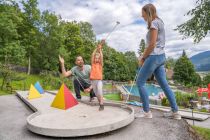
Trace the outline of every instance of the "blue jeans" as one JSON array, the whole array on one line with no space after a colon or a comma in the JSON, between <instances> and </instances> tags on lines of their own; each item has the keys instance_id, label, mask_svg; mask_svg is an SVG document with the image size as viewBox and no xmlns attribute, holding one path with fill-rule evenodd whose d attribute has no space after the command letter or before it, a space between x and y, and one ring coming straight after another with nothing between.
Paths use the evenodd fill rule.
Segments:
<instances>
[{"instance_id":1,"label":"blue jeans","mask_svg":"<svg viewBox=\"0 0 210 140\"><path fill-rule=\"evenodd\" d=\"M143 103L143 108L144 112L148 112L149 110L149 96L147 91L145 88L145 84L148 78L149 78L153 73L155 77L160 86L163 90L165 94L168 99L171 106L173 112L179 111L178 110L178 108L175 97L173 92L169 86L167 81L166 79L166 75L164 65L166 59L165 58L165 54L160 54L162 55L151 55L147 58L142 66L139 71L137 80L137 84L141 99L141 100Z\"/></svg>"}]
</instances>

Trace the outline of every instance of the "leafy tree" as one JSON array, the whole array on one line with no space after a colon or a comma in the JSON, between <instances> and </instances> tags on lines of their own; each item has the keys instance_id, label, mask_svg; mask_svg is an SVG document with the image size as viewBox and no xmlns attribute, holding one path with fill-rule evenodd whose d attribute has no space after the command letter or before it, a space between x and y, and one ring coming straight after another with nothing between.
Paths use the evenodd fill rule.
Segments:
<instances>
[{"instance_id":1,"label":"leafy tree","mask_svg":"<svg viewBox=\"0 0 210 140\"><path fill-rule=\"evenodd\" d=\"M166 59L166 62L165 67L168 69L173 69L175 65L176 61L176 60L170 57Z\"/></svg>"},{"instance_id":2,"label":"leafy tree","mask_svg":"<svg viewBox=\"0 0 210 140\"><path fill-rule=\"evenodd\" d=\"M197 0L197 6L193 9L191 10L186 14L192 16L192 18L186 22L178 26L175 30L177 30L182 34L184 35L184 38L191 37L193 37L195 43L197 43L201 41L201 39L205 37L208 33L210 29L210 1L208 0Z\"/></svg>"},{"instance_id":3,"label":"leafy tree","mask_svg":"<svg viewBox=\"0 0 210 140\"><path fill-rule=\"evenodd\" d=\"M187 56L185 50L183 50L182 55L182 57Z\"/></svg>"},{"instance_id":4,"label":"leafy tree","mask_svg":"<svg viewBox=\"0 0 210 140\"><path fill-rule=\"evenodd\" d=\"M26 1L22 1L24 13L23 11L23 19L24 24L23 24L21 32L22 40L22 44L25 48L26 52L26 56L28 59L28 74L30 74L31 68L31 60L33 56L36 52L35 52L37 48L39 45L39 40L40 34L39 30L40 22L40 12L38 8L38 4L37 0L28 0L25 2Z\"/></svg>"},{"instance_id":5,"label":"leafy tree","mask_svg":"<svg viewBox=\"0 0 210 140\"><path fill-rule=\"evenodd\" d=\"M61 27L59 24L60 17L57 16L53 13L48 12L50 11L45 11L42 13L41 20L41 35L40 44L37 49L36 54L34 54L36 62L36 65L34 66L39 66L40 69L49 70L55 70L57 69L58 61L59 48L62 46L64 38L63 35L62 25Z\"/></svg>"},{"instance_id":6,"label":"leafy tree","mask_svg":"<svg viewBox=\"0 0 210 140\"><path fill-rule=\"evenodd\" d=\"M96 40L96 38L94 32L92 28L92 25L90 23L86 22L79 22L78 24L80 28L80 32L81 36L83 39L83 40L87 40L91 42L95 42Z\"/></svg>"},{"instance_id":7,"label":"leafy tree","mask_svg":"<svg viewBox=\"0 0 210 140\"><path fill-rule=\"evenodd\" d=\"M145 45L145 41L146 40L142 39L141 40L138 51L139 56L141 56L143 53L145 49L146 43Z\"/></svg>"},{"instance_id":8,"label":"leafy tree","mask_svg":"<svg viewBox=\"0 0 210 140\"><path fill-rule=\"evenodd\" d=\"M18 30L19 32L19 27L21 26L22 22L21 11L18 6L16 2L4 0L0 2L0 26L0 61L4 61L5 64L11 63L18 64L22 63L25 53L24 48L22 48L20 44Z\"/></svg>"},{"instance_id":9,"label":"leafy tree","mask_svg":"<svg viewBox=\"0 0 210 140\"><path fill-rule=\"evenodd\" d=\"M128 57L125 56L131 53L133 54L132 52L126 53L126 55L120 52L117 52L115 49L111 48L105 44L104 48L103 46L104 60L104 78L108 80L123 81L132 80L135 75L134 70L135 72L136 68L129 68L129 64ZM136 59L134 62L131 60L129 61L135 64L136 63ZM131 55L132 59L134 58ZM134 73L131 73L132 72Z\"/></svg>"},{"instance_id":10,"label":"leafy tree","mask_svg":"<svg viewBox=\"0 0 210 140\"><path fill-rule=\"evenodd\" d=\"M138 66L138 60L135 54L135 52L130 51L126 51L124 55L127 61L126 60L126 65L128 65L130 76L129 74L129 79L134 79L135 75L136 75L136 71Z\"/></svg>"},{"instance_id":11,"label":"leafy tree","mask_svg":"<svg viewBox=\"0 0 210 140\"><path fill-rule=\"evenodd\" d=\"M206 86L209 84L210 84L210 73L208 73L203 79L203 85Z\"/></svg>"},{"instance_id":12,"label":"leafy tree","mask_svg":"<svg viewBox=\"0 0 210 140\"><path fill-rule=\"evenodd\" d=\"M83 51L84 53L82 54L84 58L86 61L89 60L88 64L89 62L90 64L90 57L92 52L96 46L96 37L91 24L87 22L79 22L78 25L80 29L80 35L82 39L83 45ZM87 51L90 54L88 55L87 56Z\"/></svg>"},{"instance_id":13,"label":"leafy tree","mask_svg":"<svg viewBox=\"0 0 210 140\"><path fill-rule=\"evenodd\" d=\"M75 64L75 60L76 56L80 55L82 56L86 56L83 54L85 54L84 50L83 43L80 33L80 29L77 23L73 22L67 22L63 24L64 28L64 33L63 35L65 36L64 41L64 46L63 51L65 50L66 51L61 54L64 55L66 64L67 67L70 68L74 66Z\"/></svg>"},{"instance_id":14,"label":"leafy tree","mask_svg":"<svg viewBox=\"0 0 210 140\"><path fill-rule=\"evenodd\" d=\"M173 79L177 82L181 83L185 85L197 85L201 83L199 75L195 73L194 65L192 63L187 57L188 56L181 56L176 62L175 64L174 71Z\"/></svg>"}]
</instances>

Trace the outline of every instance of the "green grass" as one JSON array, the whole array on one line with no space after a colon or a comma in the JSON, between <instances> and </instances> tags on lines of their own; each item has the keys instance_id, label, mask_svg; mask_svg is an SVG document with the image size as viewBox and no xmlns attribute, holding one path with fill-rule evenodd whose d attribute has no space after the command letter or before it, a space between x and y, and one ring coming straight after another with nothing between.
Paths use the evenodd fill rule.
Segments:
<instances>
[{"instance_id":1,"label":"green grass","mask_svg":"<svg viewBox=\"0 0 210 140\"><path fill-rule=\"evenodd\" d=\"M104 94L103 97L108 100L118 101L122 101L121 100L120 94L116 93L110 93L108 94ZM89 93L87 93L81 92L81 96L88 96L89 98Z\"/></svg>"},{"instance_id":2,"label":"green grass","mask_svg":"<svg viewBox=\"0 0 210 140\"><path fill-rule=\"evenodd\" d=\"M207 140L210 140L210 129L200 127L194 126L193 127L198 134L202 136Z\"/></svg>"},{"instance_id":3,"label":"green grass","mask_svg":"<svg viewBox=\"0 0 210 140\"><path fill-rule=\"evenodd\" d=\"M14 89L23 90L24 90L24 87L26 90L29 89L31 84L36 84L34 83L38 81L41 82L42 80L42 78L38 75L28 75L24 73L19 73L18 76L24 77L27 79L20 81L14 81L12 82L12 86Z\"/></svg>"},{"instance_id":4,"label":"green grass","mask_svg":"<svg viewBox=\"0 0 210 140\"><path fill-rule=\"evenodd\" d=\"M16 76L19 77L23 78L23 80L16 81L12 81L11 84L12 88L15 90L27 90L29 89L31 84L35 84L35 82L39 81L41 84L42 86L43 77L42 77L38 75L28 75L25 73L16 73ZM2 90L0 90L0 95L4 95L11 94L9 91L8 92L4 86L4 89ZM2 84L2 78L0 78L0 87Z\"/></svg>"},{"instance_id":5,"label":"green grass","mask_svg":"<svg viewBox=\"0 0 210 140\"><path fill-rule=\"evenodd\" d=\"M110 90L112 90L113 86L112 88L112 84L104 84L103 87L103 89Z\"/></svg>"},{"instance_id":6,"label":"green grass","mask_svg":"<svg viewBox=\"0 0 210 140\"><path fill-rule=\"evenodd\" d=\"M118 101L122 101L121 100L120 94L116 93L110 93L108 94L104 94L103 97L108 100ZM88 96L89 98L89 93L87 93L81 92L81 96Z\"/></svg>"},{"instance_id":7,"label":"green grass","mask_svg":"<svg viewBox=\"0 0 210 140\"><path fill-rule=\"evenodd\" d=\"M0 90L0 96L3 95L7 95L12 93L8 93L10 92L4 90Z\"/></svg>"},{"instance_id":8,"label":"green grass","mask_svg":"<svg viewBox=\"0 0 210 140\"><path fill-rule=\"evenodd\" d=\"M111 93L113 94L105 94L104 97L105 98L109 100L120 101L121 101L121 99L120 94L116 93L115 94Z\"/></svg>"}]
</instances>

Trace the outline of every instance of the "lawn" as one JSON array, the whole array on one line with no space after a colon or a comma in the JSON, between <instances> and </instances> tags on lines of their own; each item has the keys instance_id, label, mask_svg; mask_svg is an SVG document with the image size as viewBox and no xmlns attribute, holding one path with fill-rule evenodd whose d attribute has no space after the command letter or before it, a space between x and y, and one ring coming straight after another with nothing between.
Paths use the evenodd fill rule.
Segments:
<instances>
[{"instance_id":1,"label":"lawn","mask_svg":"<svg viewBox=\"0 0 210 140\"><path fill-rule=\"evenodd\" d=\"M103 89L108 90L112 90L113 88L112 84L110 83L106 84L104 84L103 87Z\"/></svg>"},{"instance_id":2,"label":"lawn","mask_svg":"<svg viewBox=\"0 0 210 140\"><path fill-rule=\"evenodd\" d=\"M111 93L113 94L105 94L104 97L105 99L110 100L117 101L121 101L121 99L120 94L116 93Z\"/></svg>"},{"instance_id":3,"label":"lawn","mask_svg":"<svg viewBox=\"0 0 210 140\"><path fill-rule=\"evenodd\" d=\"M10 81L10 86L11 86L13 90L29 90L31 84L35 84L38 80L39 81L42 87L46 90L55 90L59 89L60 86L62 82L63 82L64 82L70 89L72 84L69 79L66 79L63 81L62 80L60 77L56 77L47 75L42 76L38 75L28 75L25 73L15 73L15 75L16 79L11 82ZM2 91L1 87L2 83L2 78L0 78L0 95L4 95L11 94L11 92L7 90L6 86L5 85Z\"/></svg>"},{"instance_id":4,"label":"lawn","mask_svg":"<svg viewBox=\"0 0 210 140\"><path fill-rule=\"evenodd\" d=\"M110 93L108 94L104 94L103 97L108 100L118 101L122 101L121 100L120 94L116 93ZM89 98L89 93L87 93L81 92L81 96L88 96Z\"/></svg>"},{"instance_id":5,"label":"lawn","mask_svg":"<svg viewBox=\"0 0 210 140\"><path fill-rule=\"evenodd\" d=\"M210 140L210 129L200 127L194 126L193 127L197 133L204 137L206 140Z\"/></svg>"}]
</instances>

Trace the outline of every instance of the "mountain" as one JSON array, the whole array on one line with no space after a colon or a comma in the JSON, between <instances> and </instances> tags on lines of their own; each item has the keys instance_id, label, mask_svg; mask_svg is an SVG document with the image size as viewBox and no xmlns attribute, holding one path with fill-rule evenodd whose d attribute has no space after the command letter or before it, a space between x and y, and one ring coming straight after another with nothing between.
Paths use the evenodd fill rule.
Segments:
<instances>
[{"instance_id":1,"label":"mountain","mask_svg":"<svg viewBox=\"0 0 210 140\"><path fill-rule=\"evenodd\" d=\"M195 55L190 58L191 62L194 64L196 71L210 71L210 51L206 51Z\"/></svg>"}]
</instances>

